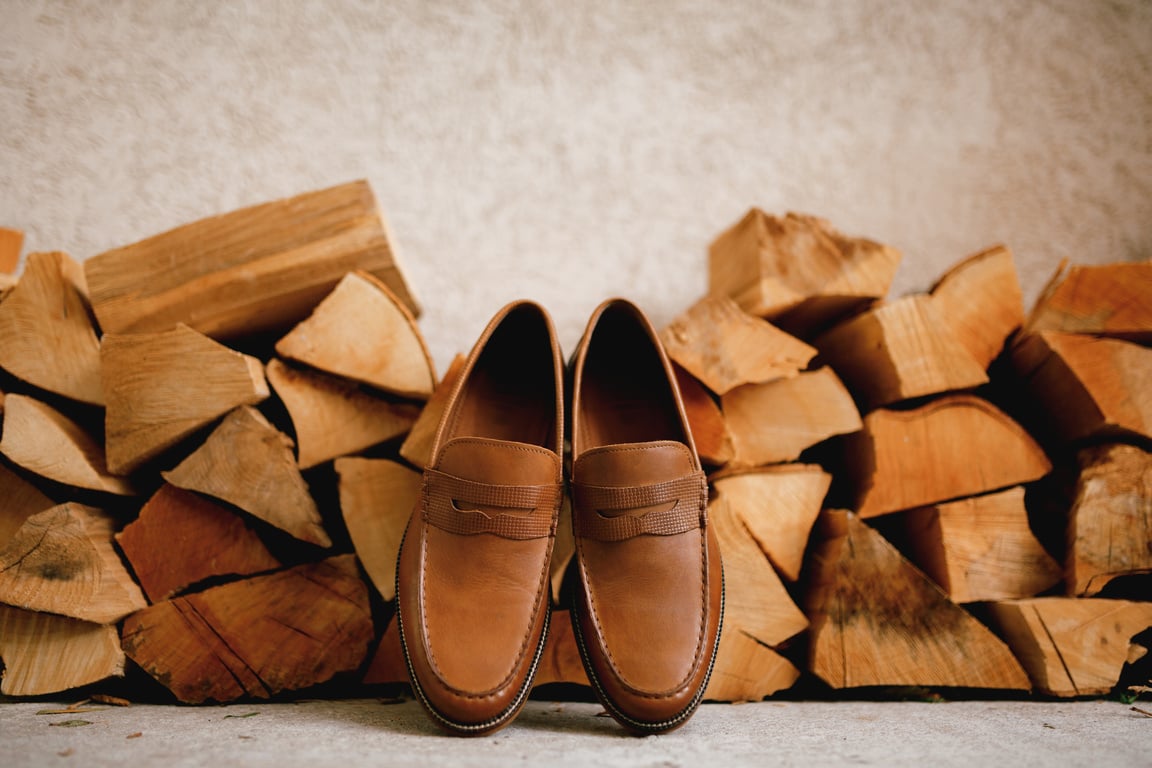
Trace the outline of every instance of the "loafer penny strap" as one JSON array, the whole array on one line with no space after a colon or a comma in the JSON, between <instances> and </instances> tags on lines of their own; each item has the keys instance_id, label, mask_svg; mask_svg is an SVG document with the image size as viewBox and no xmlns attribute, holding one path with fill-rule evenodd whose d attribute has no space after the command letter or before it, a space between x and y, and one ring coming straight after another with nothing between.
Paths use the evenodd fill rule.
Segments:
<instances>
[{"instance_id":1,"label":"loafer penny strap","mask_svg":"<svg viewBox=\"0 0 1152 768\"><path fill-rule=\"evenodd\" d=\"M677 479L643 486L628 486L618 487L573 483L573 499L576 509L587 512L575 515L575 534L580 537L604 541L619 541L643 535L669 536L703 527L707 496L706 476L701 472L695 472ZM649 512L643 515L626 515L606 516L599 513L605 511L619 511L672 504L671 508Z\"/></svg>"},{"instance_id":2,"label":"loafer penny strap","mask_svg":"<svg viewBox=\"0 0 1152 768\"><path fill-rule=\"evenodd\" d=\"M560 484L534 485L507 485L483 483L458 477L435 470L426 469L423 477L424 491L423 519L428 523L451 533L462 535L491 534L505 538L521 540L546 537L555 534L556 516L560 493ZM491 513L483 510L492 508L528 510L529 514Z\"/></svg>"}]
</instances>

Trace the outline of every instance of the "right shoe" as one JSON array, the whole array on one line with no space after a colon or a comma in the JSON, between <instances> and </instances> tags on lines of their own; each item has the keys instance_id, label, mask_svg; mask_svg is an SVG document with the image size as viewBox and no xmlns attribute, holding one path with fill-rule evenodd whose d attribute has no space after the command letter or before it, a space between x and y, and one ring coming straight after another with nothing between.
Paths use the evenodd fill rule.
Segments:
<instances>
[{"instance_id":1,"label":"right shoe","mask_svg":"<svg viewBox=\"0 0 1152 768\"><path fill-rule=\"evenodd\" d=\"M403 538L397 565L397 616L402 647L413 690L433 721L455 735L481 735L511 722L528 697L546 638L550 615L549 566L563 491L563 365L553 326L544 308L522 300L505 306L489 323L466 362L440 422L418 500Z\"/></svg>"},{"instance_id":2,"label":"right shoe","mask_svg":"<svg viewBox=\"0 0 1152 768\"><path fill-rule=\"evenodd\" d=\"M708 487L694 444L671 365L652 325L637 306L621 298L602 303L592 316L572 362L571 417L571 488L576 580L573 601L573 627L586 672L606 710L620 723L636 734L662 733L681 726L695 713L708 682L719 642L723 610L723 573L718 542L707 518Z\"/></svg>"}]
</instances>

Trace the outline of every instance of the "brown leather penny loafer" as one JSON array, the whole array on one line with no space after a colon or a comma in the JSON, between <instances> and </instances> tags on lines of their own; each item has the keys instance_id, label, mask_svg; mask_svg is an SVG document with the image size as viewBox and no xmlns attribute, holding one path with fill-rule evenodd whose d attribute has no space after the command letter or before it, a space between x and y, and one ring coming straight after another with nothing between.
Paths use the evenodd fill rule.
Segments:
<instances>
[{"instance_id":1,"label":"brown leather penny loafer","mask_svg":"<svg viewBox=\"0 0 1152 768\"><path fill-rule=\"evenodd\" d=\"M546 311L532 302L513 302L496 314L471 352L439 425L418 502L406 529L397 566L397 615L402 646L413 690L434 721L448 731L464 735L482 735L510 722L529 695L549 624L549 567L562 491L563 366L553 327Z\"/></svg>"},{"instance_id":2,"label":"brown leather penny loafer","mask_svg":"<svg viewBox=\"0 0 1152 768\"><path fill-rule=\"evenodd\" d=\"M652 325L636 306L620 298L604 302L593 314L574 358L571 415L571 487L578 581L575 588L573 626L585 668L602 703L615 719L637 734L659 733L679 727L695 713L707 684L719 639L723 609L723 577L718 543L706 520L707 488L672 369Z\"/></svg>"}]
</instances>

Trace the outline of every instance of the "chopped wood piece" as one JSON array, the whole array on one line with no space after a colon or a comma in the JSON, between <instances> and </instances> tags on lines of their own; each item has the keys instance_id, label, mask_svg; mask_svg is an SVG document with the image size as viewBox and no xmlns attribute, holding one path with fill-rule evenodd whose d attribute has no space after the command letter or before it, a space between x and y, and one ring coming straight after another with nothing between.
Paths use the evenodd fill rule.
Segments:
<instances>
[{"instance_id":1,"label":"chopped wood piece","mask_svg":"<svg viewBox=\"0 0 1152 768\"><path fill-rule=\"evenodd\" d=\"M162 333L106 334L102 341L103 388L107 402L106 423L106 442L110 470L119 474L129 473L238 406L259 403L270 395L260 361L224 346L188 327L182 325Z\"/></svg>"},{"instance_id":2,"label":"chopped wood piece","mask_svg":"<svg viewBox=\"0 0 1152 768\"><path fill-rule=\"evenodd\" d=\"M291 367L274 358L266 367L268 381L284 403L292 419L298 450L298 464L303 470L338 457L352 454L404 434L411 428L419 413L419 406L412 403L393 402L365 392L354 382L314 371Z\"/></svg>"},{"instance_id":3,"label":"chopped wood piece","mask_svg":"<svg viewBox=\"0 0 1152 768\"><path fill-rule=\"evenodd\" d=\"M94 683L115 676L123 676L125 656L120 647L119 636L115 626L96 624L62 616L0 605L0 657L4 667L0 693L11 696L34 696L60 692Z\"/></svg>"},{"instance_id":4,"label":"chopped wood piece","mask_svg":"<svg viewBox=\"0 0 1152 768\"><path fill-rule=\"evenodd\" d=\"M832 366L855 395L865 410L916 397L972 388L987 383L988 379L983 366L973 358L948 327L930 297L923 295L914 295L872 309L838 325L816 339L821 358Z\"/></svg>"},{"instance_id":5,"label":"chopped wood piece","mask_svg":"<svg viewBox=\"0 0 1152 768\"><path fill-rule=\"evenodd\" d=\"M126 571L112 545L113 519L102 511L72 503L66 503L29 517L0 554L0 602L24 609L53 613L102 624L112 623L147 605L142 592Z\"/></svg>"},{"instance_id":6,"label":"chopped wood piece","mask_svg":"<svg viewBox=\"0 0 1152 768\"><path fill-rule=\"evenodd\" d=\"M141 586L151 602L159 602L204 579L227 575L243 576L278 568L281 564L239 515L198 494L165 483L141 509L138 518L124 528L115 538Z\"/></svg>"},{"instance_id":7,"label":"chopped wood piece","mask_svg":"<svg viewBox=\"0 0 1152 768\"><path fill-rule=\"evenodd\" d=\"M104 400L101 383L99 342L89 317L85 301L81 294L67 278L64 263L73 261L65 253L30 253L22 278L0 305L0 366L16 377L42 389L85 403L103 405Z\"/></svg>"},{"instance_id":8,"label":"chopped wood piece","mask_svg":"<svg viewBox=\"0 0 1152 768\"><path fill-rule=\"evenodd\" d=\"M1027 390L1064 440L1077 440L1092 437L1135 435L1152 439L1152 349L1128 341L1046 331L1021 337L1012 350L1013 363L1019 375L1025 380Z\"/></svg>"},{"instance_id":9,"label":"chopped wood piece","mask_svg":"<svg viewBox=\"0 0 1152 768\"><path fill-rule=\"evenodd\" d=\"M402 683L408 684L410 680L402 649L397 622L393 615L383 634L365 673L362 683L369 685Z\"/></svg>"},{"instance_id":10,"label":"chopped wood piece","mask_svg":"<svg viewBox=\"0 0 1152 768\"><path fill-rule=\"evenodd\" d=\"M4 227L0 227L0 273L11 274L16 271L23 246L24 233L19 230Z\"/></svg>"},{"instance_id":11,"label":"chopped wood piece","mask_svg":"<svg viewBox=\"0 0 1152 768\"><path fill-rule=\"evenodd\" d=\"M54 502L2 463L0 463L0 516L0 552L6 547L12 537L23 524L27 518L33 514L44 511L54 506Z\"/></svg>"},{"instance_id":12,"label":"chopped wood piece","mask_svg":"<svg viewBox=\"0 0 1152 768\"><path fill-rule=\"evenodd\" d=\"M829 510L822 515L810 562L806 611L811 620L810 670L835 689L869 686L934 686L1029 690L1029 679L1006 645L976 619L950 600L944 593L879 534L849 512Z\"/></svg>"},{"instance_id":13,"label":"chopped wood piece","mask_svg":"<svg viewBox=\"0 0 1152 768\"><path fill-rule=\"evenodd\" d=\"M563 683L590 686L579 652L572 627L570 611L566 610L553 610L548 634L534 681L534 687L551 683Z\"/></svg>"},{"instance_id":14,"label":"chopped wood piece","mask_svg":"<svg viewBox=\"0 0 1152 768\"><path fill-rule=\"evenodd\" d=\"M733 456L733 443L720 407L705 387L696 379L678 365L674 365L674 370L688 422L699 457L706 464L717 466L725 465Z\"/></svg>"},{"instance_id":15,"label":"chopped wood piece","mask_svg":"<svg viewBox=\"0 0 1152 768\"><path fill-rule=\"evenodd\" d=\"M1042 449L1016 422L987 401L971 395L949 395L907 412L880 408L864 417L864 429L846 438L846 457L856 490L856 510L862 519L1001 489L1035 480L1050 472L1052 466Z\"/></svg>"},{"instance_id":16,"label":"chopped wood piece","mask_svg":"<svg viewBox=\"0 0 1152 768\"><path fill-rule=\"evenodd\" d=\"M799 577L811 529L820 512L832 478L817 465L793 464L717 476L713 480L715 491L744 524L753 538L781 575L789 581L796 581Z\"/></svg>"},{"instance_id":17,"label":"chopped wood piece","mask_svg":"<svg viewBox=\"0 0 1152 768\"><path fill-rule=\"evenodd\" d=\"M422 479L422 474L393 461L350 457L337 459L334 465L338 476L341 511L355 551L371 581L385 601L395 600L396 563L405 528L418 500Z\"/></svg>"},{"instance_id":18,"label":"chopped wood piece","mask_svg":"<svg viewBox=\"0 0 1152 768\"><path fill-rule=\"evenodd\" d=\"M18 284L19 280L17 276L0 272L0 302L2 302L10 293L14 287Z\"/></svg>"},{"instance_id":19,"label":"chopped wood piece","mask_svg":"<svg viewBox=\"0 0 1152 768\"><path fill-rule=\"evenodd\" d=\"M831 368L826 366L813 371L802 373L793 378L743 386L729 392L722 397L721 406L732 441L733 453L729 466L746 467L795 460L806 449L833 436L859 431L862 427L860 416L852 397Z\"/></svg>"},{"instance_id":20,"label":"chopped wood piece","mask_svg":"<svg viewBox=\"0 0 1152 768\"><path fill-rule=\"evenodd\" d=\"M725 295L713 295L701 299L674 320L660 335L668 356L716 394L723 394L742 384L757 383L794 375L806 366L816 353L815 349L763 320L742 310L737 303Z\"/></svg>"},{"instance_id":21,"label":"chopped wood piece","mask_svg":"<svg viewBox=\"0 0 1152 768\"><path fill-rule=\"evenodd\" d=\"M931 291L932 302L941 318L957 339L982 368L987 369L1004 347L1006 339L1022 324L1024 317L1023 298L1012 253L1006 246L998 245L968 257L949 269Z\"/></svg>"},{"instance_id":22,"label":"chopped wood piece","mask_svg":"<svg viewBox=\"0 0 1152 768\"><path fill-rule=\"evenodd\" d=\"M1081 468L1068 521L1068 549L1066 563L1067 588L1070 595L1093 595L1099 593L1112 579L1125 574L1152 569L1152 454L1134 446L1122 445L1107 445L1082 450L1077 458Z\"/></svg>"},{"instance_id":23,"label":"chopped wood piece","mask_svg":"<svg viewBox=\"0 0 1152 768\"><path fill-rule=\"evenodd\" d=\"M724 631L722 635L710 679L703 697L710 701L743 702L758 701L778 692L789 688L798 680L800 673L787 659L741 631Z\"/></svg>"},{"instance_id":24,"label":"chopped wood piece","mask_svg":"<svg viewBox=\"0 0 1152 768\"><path fill-rule=\"evenodd\" d=\"M1068 266L1067 262L1062 263L1042 292L1025 324L1025 329L1031 333L1048 330L1076 333L1089 333L1124 338L1145 343L1152 341L1152 268L1152 261L1087 266Z\"/></svg>"},{"instance_id":25,"label":"chopped wood piece","mask_svg":"<svg viewBox=\"0 0 1152 768\"><path fill-rule=\"evenodd\" d=\"M385 285L367 273L349 273L316 307L312 314L276 343L275 349L280 356L405 397L427 399L432 393L436 380L431 357L413 316Z\"/></svg>"},{"instance_id":26,"label":"chopped wood piece","mask_svg":"<svg viewBox=\"0 0 1152 768\"><path fill-rule=\"evenodd\" d=\"M435 387L432 394L425 403L410 431L399 449L400 455L421 470L430 461L432 445L441 419L449 399L462 371L466 358L463 354L457 354L452 360L442 379Z\"/></svg>"},{"instance_id":27,"label":"chopped wood piece","mask_svg":"<svg viewBox=\"0 0 1152 768\"><path fill-rule=\"evenodd\" d=\"M0 439L0 452L18 465L38 475L73 487L124 496L133 496L137 492L128 480L109 473L101 446L83 429L62 414L42 402L23 395L10 394L5 397L3 433Z\"/></svg>"},{"instance_id":28,"label":"chopped wood piece","mask_svg":"<svg viewBox=\"0 0 1152 768\"><path fill-rule=\"evenodd\" d=\"M778 218L753 207L743 219L716 239L709 248L709 293L728 295L750 313L771 319L785 314L804 315L802 325L816 327L848 312L854 311L887 294L901 258L897 250L868 240L845 237L834 230L823 219L794 213Z\"/></svg>"},{"instance_id":29,"label":"chopped wood piece","mask_svg":"<svg viewBox=\"0 0 1152 768\"><path fill-rule=\"evenodd\" d=\"M766 556L738 514L723 495L708 503L708 516L717 536L723 560L725 585L724 633L741 631L769 647L775 647L807 628L808 622L803 613L796 607Z\"/></svg>"},{"instance_id":30,"label":"chopped wood piece","mask_svg":"<svg viewBox=\"0 0 1152 768\"><path fill-rule=\"evenodd\" d=\"M218 340L283 329L302 319L345 273L361 268L378 276L417 314L419 310L399 269L369 184L359 181L204 219L89 258L84 265L95 313L105 333L166 331L180 322Z\"/></svg>"},{"instance_id":31,"label":"chopped wood piece","mask_svg":"<svg viewBox=\"0 0 1152 768\"><path fill-rule=\"evenodd\" d=\"M1133 636L1152 626L1152 603L1090 598L1045 597L990 603L992 619L1026 670L1036 690L1047 695L1061 697L1108 695L1116 684L1129 653L1129 645Z\"/></svg>"},{"instance_id":32,"label":"chopped wood piece","mask_svg":"<svg viewBox=\"0 0 1152 768\"><path fill-rule=\"evenodd\" d=\"M203 445L172 470L160 473L168 482L178 487L203 493L227 502L285 531L296 538L323 547L330 547L332 542L322 525L320 514L293 456L291 439L274 428L255 407L243 406L230 413L208 437Z\"/></svg>"},{"instance_id":33,"label":"chopped wood piece","mask_svg":"<svg viewBox=\"0 0 1152 768\"><path fill-rule=\"evenodd\" d=\"M947 593L952 600L959 603L1028 597L1041 593L1061 581L1062 569L1040 544L1030 529L1023 487L1017 486L1005 491L912 510L901 516L900 524L909 545L908 553L912 560Z\"/></svg>"},{"instance_id":34,"label":"chopped wood piece","mask_svg":"<svg viewBox=\"0 0 1152 768\"><path fill-rule=\"evenodd\" d=\"M356 669L366 657L373 630L368 593L350 554L232 583L159 603L127 618L121 637L126 654L184 703L228 702L241 697L267 698L278 693L308 687Z\"/></svg>"}]
</instances>

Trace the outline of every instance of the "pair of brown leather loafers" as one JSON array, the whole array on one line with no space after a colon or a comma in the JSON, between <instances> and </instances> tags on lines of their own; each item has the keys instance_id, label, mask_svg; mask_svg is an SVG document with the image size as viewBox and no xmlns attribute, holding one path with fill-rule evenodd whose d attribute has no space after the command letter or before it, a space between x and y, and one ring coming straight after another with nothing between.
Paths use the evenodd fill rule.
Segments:
<instances>
[{"instance_id":1,"label":"pair of brown leather loafers","mask_svg":"<svg viewBox=\"0 0 1152 768\"><path fill-rule=\"evenodd\" d=\"M436 723L453 733L481 735L509 723L527 699L548 631L550 609L549 568L563 492L564 369L551 320L540 305L523 300L507 305L492 319L469 356L439 426L419 500L406 530L397 568L397 611L402 645L414 692ZM650 323L637 306L616 298L596 308L573 360L571 396L571 493L576 544L573 625L584 666L604 707L622 724L636 733L660 733L680 726L695 712L707 683L720 636L724 585L718 546L706 518L707 489L670 364Z\"/></svg>"}]
</instances>

